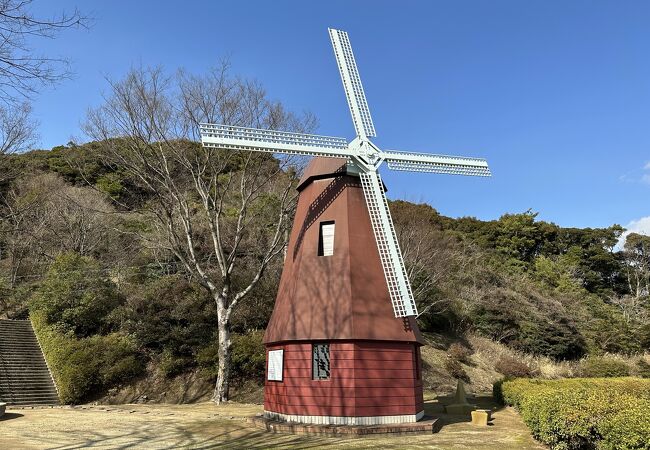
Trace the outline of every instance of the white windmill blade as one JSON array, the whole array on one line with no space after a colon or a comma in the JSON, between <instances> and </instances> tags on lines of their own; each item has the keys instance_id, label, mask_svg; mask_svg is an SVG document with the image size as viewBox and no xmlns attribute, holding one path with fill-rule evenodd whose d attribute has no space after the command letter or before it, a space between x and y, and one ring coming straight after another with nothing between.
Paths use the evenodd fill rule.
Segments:
<instances>
[{"instance_id":1,"label":"white windmill blade","mask_svg":"<svg viewBox=\"0 0 650 450\"><path fill-rule=\"evenodd\" d=\"M388 150L382 152L382 157L387 163L389 168L395 170L436 173L490 177L491 173L486 160L481 158L475 158L407 152L401 152Z\"/></svg>"},{"instance_id":2,"label":"white windmill blade","mask_svg":"<svg viewBox=\"0 0 650 450\"><path fill-rule=\"evenodd\" d=\"M395 315L397 317L417 316L417 309L398 243L387 201L379 174L374 171L360 173L362 186L383 269Z\"/></svg>"},{"instance_id":3,"label":"white windmill blade","mask_svg":"<svg viewBox=\"0 0 650 450\"><path fill-rule=\"evenodd\" d=\"M347 32L328 28L335 55L339 69L357 135L363 139L376 136L374 127L357 67Z\"/></svg>"},{"instance_id":4,"label":"white windmill blade","mask_svg":"<svg viewBox=\"0 0 650 450\"><path fill-rule=\"evenodd\" d=\"M203 123L199 125L202 143L206 147L236 150L258 151L262 152L348 158L349 154L347 141L343 138L288 132L241 127L227 125Z\"/></svg>"}]
</instances>

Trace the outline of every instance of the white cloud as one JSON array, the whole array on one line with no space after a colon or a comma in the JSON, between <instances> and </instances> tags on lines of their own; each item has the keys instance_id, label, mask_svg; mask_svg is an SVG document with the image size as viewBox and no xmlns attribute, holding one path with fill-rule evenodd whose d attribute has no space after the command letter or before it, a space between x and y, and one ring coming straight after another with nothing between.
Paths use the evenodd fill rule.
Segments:
<instances>
[{"instance_id":1,"label":"white cloud","mask_svg":"<svg viewBox=\"0 0 650 450\"><path fill-rule=\"evenodd\" d=\"M629 172L619 176L619 181L627 183L638 183L650 185L650 161L647 161L641 168L633 170Z\"/></svg>"},{"instance_id":2,"label":"white cloud","mask_svg":"<svg viewBox=\"0 0 650 450\"><path fill-rule=\"evenodd\" d=\"M633 220L625 226L626 231L621 237L616 247L616 251L622 249L625 242L626 237L631 233L635 233L650 236L650 216L646 216L648 217L643 217L637 220Z\"/></svg>"}]
</instances>

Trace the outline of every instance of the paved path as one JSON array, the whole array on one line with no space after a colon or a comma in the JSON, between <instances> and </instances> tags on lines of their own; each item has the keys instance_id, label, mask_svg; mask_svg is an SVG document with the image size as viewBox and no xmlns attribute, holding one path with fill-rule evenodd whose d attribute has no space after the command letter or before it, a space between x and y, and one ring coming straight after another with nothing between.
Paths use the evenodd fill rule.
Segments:
<instances>
[{"instance_id":1,"label":"paved path","mask_svg":"<svg viewBox=\"0 0 650 450\"><path fill-rule=\"evenodd\" d=\"M357 438L338 438L271 434L255 428L245 418L261 412L259 405L232 404L219 406L209 403L189 405L141 405L62 407L42 409L11 409L0 421L0 449L68 449L89 448L204 449L265 449L270 448L293 449L329 448L440 449L539 449L544 448L533 441L517 413L507 407L494 413L494 426L479 428L465 422L454 423L449 417L439 433L430 435ZM427 413L440 412L440 406L434 401L428 401Z\"/></svg>"}]
</instances>

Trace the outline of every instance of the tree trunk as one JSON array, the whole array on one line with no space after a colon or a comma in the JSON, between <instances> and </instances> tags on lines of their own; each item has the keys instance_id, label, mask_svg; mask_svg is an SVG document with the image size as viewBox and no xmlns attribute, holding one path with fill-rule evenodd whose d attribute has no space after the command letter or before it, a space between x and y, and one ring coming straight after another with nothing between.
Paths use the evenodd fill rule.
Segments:
<instances>
[{"instance_id":1,"label":"tree trunk","mask_svg":"<svg viewBox=\"0 0 650 450\"><path fill-rule=\"evenodd\" d=\"M229 379L231 364L230 358L231 354L231 346L230 325L223 315L219 313L218 330L219 347L218 356L218 375L213 396L213 401L218 404L228 401L229 397Z\"/></svg>"}]
</instances>

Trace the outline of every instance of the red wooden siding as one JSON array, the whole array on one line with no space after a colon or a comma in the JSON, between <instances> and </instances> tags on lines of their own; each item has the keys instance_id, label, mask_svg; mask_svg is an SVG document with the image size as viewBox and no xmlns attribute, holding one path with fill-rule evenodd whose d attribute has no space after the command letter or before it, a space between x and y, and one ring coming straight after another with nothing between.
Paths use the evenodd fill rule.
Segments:
<instances>
[{"instance_id":1,"label":"red wooden siding","mask_svg":"<svg viewBox=\"0 0 650 450\"><path fill-rule=\"evenodd\" d=\"M361 417L365 416L410 415L423 411L422 381L416 377L420 372L416 367L419 361L419 344L405 342L357 341L330 341L330 380L312 380L312 342L292 342L267 346L267 350L284 349L283 381L265 381L265 410L286 414Z\"/></svg>"}]
</instances>

